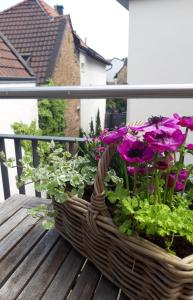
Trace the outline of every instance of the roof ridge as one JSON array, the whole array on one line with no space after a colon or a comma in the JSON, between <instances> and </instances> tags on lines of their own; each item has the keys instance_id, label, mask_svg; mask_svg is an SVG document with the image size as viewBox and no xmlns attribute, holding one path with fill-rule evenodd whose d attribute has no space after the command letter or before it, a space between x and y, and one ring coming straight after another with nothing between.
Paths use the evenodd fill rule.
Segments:
<instances>
[{"instance_id":1,"label":"roof ridge","mask_svg":"<svg viewBox=\"0 0 193 300\"><path fill-rule=\"evenodd\" d=\"M63 17L57 13L57 11L43 0L32 0L38 5L42 11L46 15L50 18L61 17L59 18ZM29 0L24 0L0 12L0 14L2 14L16 7L21 5L26 2L31 1Z\"/></svg>"},{"instance_id":2,"label":"roof ridge","mask_svg":"<svg viewBox=\"0 0 193 300\"><path fill-rule=\"evenodd\" d=\"M8 38L0 31L0 38L2 38L2 39L6 45L17 58L19 61L23 66L30 76L35 77L35 76L32 70L27 64L20 54L18 52L13 46L10 42Z\"/></svg>"},{"instance_id":3,"label":"roof ridge","mask_svg":"<svg viewBox=\"0 0 193 300\"><path fill-rule=\"evenodd\" d=\"M39 6L44 13L49 17L55 18L56 17L61 17L54 8L53 8L49 5L43 0L35 0L35 1Z\"/></svg>"},{"instance_id":4,"label":"roof ridge","mask_svg":"<svg viewBox=\"0 0 193 300\"><path fill-rule=\"evenodd\" d=\"M11 9L12 9L24 3L25 2L29 1L28 0L24 0L20 2L7 8L0 12L0 14L2 14L10 10Z\"/></svg>"}]
</instances>

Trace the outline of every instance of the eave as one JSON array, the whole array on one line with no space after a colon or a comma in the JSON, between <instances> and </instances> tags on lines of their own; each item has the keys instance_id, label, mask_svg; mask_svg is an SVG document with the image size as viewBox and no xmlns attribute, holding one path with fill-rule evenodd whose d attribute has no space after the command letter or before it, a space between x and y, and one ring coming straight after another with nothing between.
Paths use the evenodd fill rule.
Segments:
<instances>
[{"instance_id":1,"label":"eave","mask_svg":"<svg viewBox=\"0 0 193 300\"><path fill-rule=\"evenodd\" d=\"M120 4L128 10L129 8L129 0L117 0Z\"/></svg>"}]
</instances>

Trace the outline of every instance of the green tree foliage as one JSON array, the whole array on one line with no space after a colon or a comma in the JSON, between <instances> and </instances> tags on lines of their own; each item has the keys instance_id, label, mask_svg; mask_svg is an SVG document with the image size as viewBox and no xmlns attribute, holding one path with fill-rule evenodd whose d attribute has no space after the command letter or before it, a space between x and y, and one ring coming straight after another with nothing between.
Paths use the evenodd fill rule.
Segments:
<instances>
[{"instance_id":1,"label":"green tree foliage","mask_svg":"<svg viewBox=\"0 0 193 300\"><path fill-rule=\"evenodd\" d=\"M40 136L42 135L42 130L37 128L37 126L36 121L32 121L30 125L26 124L22 122L16 122L11 125L12 128L15 134L23 135L27 135ZM32 149L30 141L22 141L22 143L21 144L25 152L26 153L30 153L32 152L31 147Z\"/></svg>"},{"instance_id":2,"label":"green tree foliage","mask_svg":"<svg viewBox=\"0 0 193 300\"><path fill-rule=\"evenodd\" d=\"M65 104L64 100L59 99L53 100L54 99L47 100L49 99L38 100L39 121L39 126L42 131L43 136L44 135L63 136L64 136L65 123L64 116ZM49 80L49 86L54 86L53 82Z\"/></svg>"},{"instance_id":3,"label":"green tree foliage","mask_svg":"<svg viewBox=\"0 0 193 300\"><path fill-rule=\"evenodd\" d=\"M108 112L117 112L121 113L126 112L127 108L127 101L125 99L119 98L115 98L117 99L107 99L106 106L107 113Z\"/></svg>"},{"instance_id":4,"label":"green tree foliage","mask_svg":"<svg viewBox=\"0 0 193 300\"><path fill-rule=\"evenodd\" d=\"M96 120L95 135L98 136L100 135L102 130L101 127L100 112L98 108L96 119Z\"/></svg>"}]
</instances>

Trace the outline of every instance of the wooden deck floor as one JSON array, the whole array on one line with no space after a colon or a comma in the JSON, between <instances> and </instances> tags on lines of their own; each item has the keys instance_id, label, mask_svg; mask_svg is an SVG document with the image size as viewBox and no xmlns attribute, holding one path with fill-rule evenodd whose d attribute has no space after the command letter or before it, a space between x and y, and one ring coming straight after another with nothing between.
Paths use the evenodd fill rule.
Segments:
<instances>
[{"instance_id":1,"label":"wooden deck floor","mask_svg":"<svg viewBox=\"0 0 193 300\"><path fill-rule=\"evenodd\" d=\"M56 230L52 230L48 231L44 230L39 219L32 218L27 212L27 208L32 207L42 200L41 199L18 195L12 197L0 205L0 300L37 300L41 299L46 300L87 300L91 299L96 300L128 300L117 288L104 277L101 274L89 261L84 258L73 249L68 242L61 238Z\"/></svg>"}]
</instances>

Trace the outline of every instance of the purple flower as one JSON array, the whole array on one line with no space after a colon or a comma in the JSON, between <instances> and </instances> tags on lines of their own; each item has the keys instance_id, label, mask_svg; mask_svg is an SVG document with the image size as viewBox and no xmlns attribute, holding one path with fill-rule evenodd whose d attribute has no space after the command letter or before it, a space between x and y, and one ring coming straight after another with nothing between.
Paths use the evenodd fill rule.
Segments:
<instances>
[{"instance_id":1,"label":"purple flower","mask_svg":"<svg viewBox=\"0 0 193 300\"><path fill-rule=\"evenodd\" d=\"M177 181L176 183L175 190L177 192L185 190L185 184L181 182Z\"/></svg>"},{"instance_id":2,"label":"purple flower","mask_svg":"<svg viewBox=\"0 0 193 300\"><path fill-rule=\"evenodd\" d=\"M140 141L135 137L129 134L128 133L122 143L118 146L118 151L120 154L123 160L125 160L131 163L143 163L152 160L154 153L152 149L145 143L141 141Z\"/></svg>"},{"instance_id":3,"label":"purple flower","mask_svg":"<svg viewBox=\"0 0 193 300\"><path fill-rule=\"evenodd\" d=\"M175 190L176 192L181 191L185 189L185 181L188 177L188 171L186 169L182 169L179 174L178 177L175 187ZM176 176L176 174L175 173L171 173L169 176L168 183L168 187L172 188L175 182Z\"/></svg>"},{"instance_id":4,"label":"purple flower","mask_svg":"<svg viewBox=\"0 0 193 300\"><path fill-rule=\"evenodd\" d=\"M186 180L187 179L189 174L188 175L188 170L184 169L182 169L179 174L178 179L181 180Z\"/></svg>"},{"instance_id":5,"label":"purple flower","mask_svg":"<svg viewBox=\"0 0 193 300\"><path fill-rule=\"evenodd\" d=\"M104 129L100 137L99 136L99 140L107 144L116 143L120 142L125 134L127 134L128 130L128 127L123 127L116 130L110 131L107 130L109 129Z\"/></svg>"},{"instance_id":6,"label":"purple flower","mask_svg":"<svg viewBox=\"0 0 193 300\"><path fill-rule=\"evenodd\" d=\"M184 134L178 129L174 131L171 133L167 131L159 129L151 132L146 132L144 136L145 140L151 145L154 150L159 152L161 153L165 151L176 151L179 146L182 145L185 140L185 134Z\"/></svg>"},{"instance_id":7,"label":"purple flower","mask_svg":"<svg viewBox=\"0 0 193 300\"><path fill-rule=\"evenodd\" d=\"M166 161L158 161L155 166L156 168L160 170L164 170L168 169L169 165L170 164Z\"/></svg>"},{"instance_id":8,"label":"purple flower","mask_svg":"<svg viewBox=\"0 0 193 300\"><path fill-rule=\"evenodd\" d=\"M185 116L181 117L177 114L174 114L174 117L178 120L178 124L183 127L186 127L192 131L193 131L193 116Z\"/></svg>"},{"instance_id":9,"label":"purple flower","mask_svg":"<svg viewBox=\"0 0 193 300\"><path fill-rule=\"evenodd\" d=\"M172 132L177 129L179 129L179 126L177 125L178 121L176 118L170 118L159 116L155 116L150 118L149 118L147 122L143 123L145 124L141 126L130 126L129 128L134 131L139 131L150 132L158 129L168 131L168 132Z\"/></svg>"},{"instance_id":10,"label":"purple flower","mask_svg":"<svg viewBox=\"0 0 193 300\"><path fill-rule=\"evenodd\" d=\"M134 176L135 170L138 175L142 175L146 174L147 171L149 175L151 172L152 174L152 167L143 167L141 166L137 167L129 166L127 169L130 175L133 176Z\"/></svg>"},{"instance_id":11,"label":"purple flower","mask_svg":"<svg viewBox=\"0 0 193 300\"><path fill-rule=\"evenodd\" d=\"M187 147L188 150L193 150L193 144L188 144Z\"/></svg>"}]
</instances>

